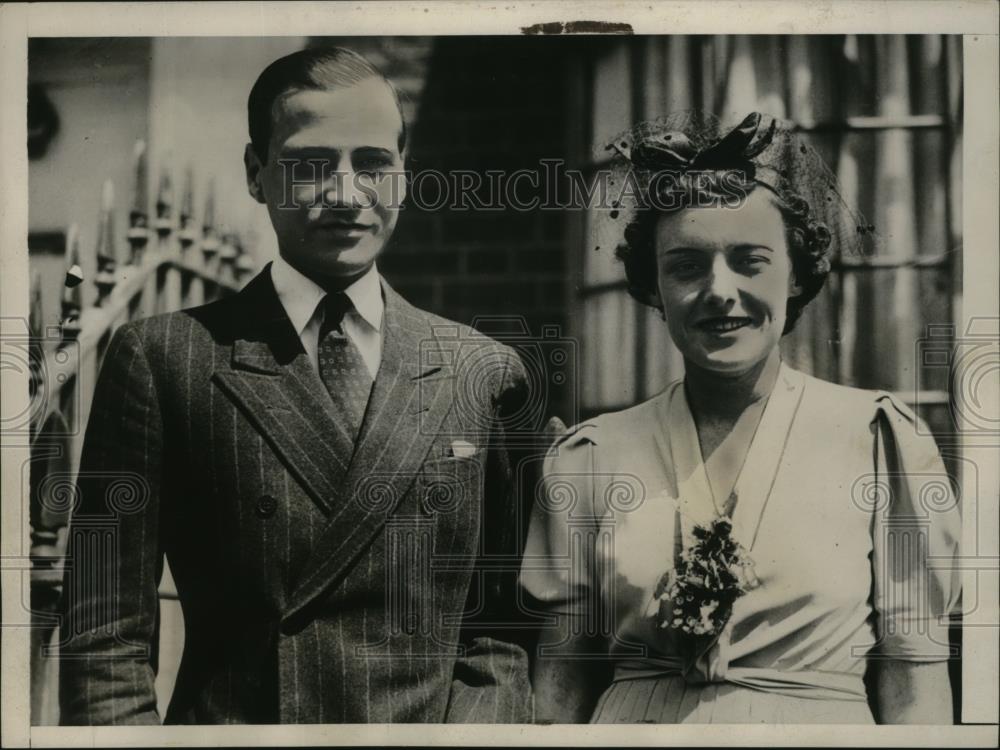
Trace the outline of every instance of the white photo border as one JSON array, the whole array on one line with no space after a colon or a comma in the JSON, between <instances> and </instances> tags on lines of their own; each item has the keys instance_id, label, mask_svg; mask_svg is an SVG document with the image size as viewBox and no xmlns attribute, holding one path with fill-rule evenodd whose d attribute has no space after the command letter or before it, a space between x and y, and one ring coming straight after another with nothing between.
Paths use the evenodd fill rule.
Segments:
<instances>
[{"instance_id":1,"label":"white photo border","mask_svg":"<svg viewBox=\"0 0 1000 750\"><path fill-rule=\"evenodd\" d=\"M862 0L793 0L650 2L380 2L100 3L4 4L0 9L0 63L3 107L0 116L0 317L26 317L28 308L26 96L28 37L147 36L480 35L521 34L523 28L544 22L582 20L629 24L635 34L678 34L927 33L964 35L963 235L964 239L963 302L955 323L960 332L974 319L999 320L997 281L1000 275L998 148L998 5L987 1L891 0L875 3ZM2 708L0 712L2 746L91 746L214 745L218 746L438 744L448 746L490 745L777 746L997 746L998 739L998 544L1000 517L996 492L986 491L977 514L967 513L964 540L978 540L977 557L963 572L965 589L978 588L983 626L964 630L963 685L963 727L769 726L603 726L343 725L148 727L29 727L29 629L5 619L2 630ZM22 609L22 550L28 549L26 518L28 501L18 469L28 459L28 449L3 437L0 576L4 618ZM1000 488L997 445L970 438L964 444L966 455L979 457L980 487ZM24 374L3 371L0 400L6 414L27 390ZM983 405L989 415L1000 414L1000 397Z\"/></svg>"}]
</instances>

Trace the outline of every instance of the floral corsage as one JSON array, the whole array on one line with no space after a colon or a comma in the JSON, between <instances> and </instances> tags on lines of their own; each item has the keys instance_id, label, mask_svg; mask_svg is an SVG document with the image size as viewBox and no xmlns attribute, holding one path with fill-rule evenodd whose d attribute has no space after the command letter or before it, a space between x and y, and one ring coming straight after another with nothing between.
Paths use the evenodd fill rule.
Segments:
<instances>
[{"instance_id":1,"label":"floral corsage","mask_svg":"<svg viewBox=\"0 0 1000 750\"><path fill-rule=\"evenodd\" d=\"M760 584L753 570L753 563L744 547L732 537L732 521L728 516L715 518L707 526L695 525L692 531L695 542L683 549L675 566L664 574L656 587L654 596L658 603L658 611L653 615L659 628L668 628L687 635L702 636L719 634L730 617L735 600Z\"/></svg>"}]
</instances>

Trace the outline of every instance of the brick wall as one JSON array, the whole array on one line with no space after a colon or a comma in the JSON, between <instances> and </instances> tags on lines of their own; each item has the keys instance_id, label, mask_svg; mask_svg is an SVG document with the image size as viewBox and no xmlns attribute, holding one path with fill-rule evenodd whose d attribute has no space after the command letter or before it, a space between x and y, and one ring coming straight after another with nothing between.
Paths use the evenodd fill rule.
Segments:
<instances>
[{"instance_id":1,"label":"brick wall","mask_svg":"<svg viewBox=\"0 0 1000 750\"><path fill-rule=\"evenodd\" d=\"M478 38L436 38L410 144L411 170L474 170L485 176L487 170L537 169L541 158L564 158L568 109L564 93L564 58L554 40L482 37ZM564 324L567 306L565 212L503 210L489 211L448 209L426 210L409 206L403 210L393 243L384 256L382 267L389 282L416 304L465 324L482 315L523 315L533 330L544 324Z\"/></svg>"}]
</instances>

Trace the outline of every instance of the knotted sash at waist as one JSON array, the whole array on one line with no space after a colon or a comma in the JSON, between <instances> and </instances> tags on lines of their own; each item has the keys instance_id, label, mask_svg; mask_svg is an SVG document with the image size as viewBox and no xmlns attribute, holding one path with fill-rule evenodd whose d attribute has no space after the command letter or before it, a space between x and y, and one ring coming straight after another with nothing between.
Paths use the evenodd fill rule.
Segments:
<instances>
[{"instance_id":1,"label":"knotted sash at waist","mask_svg":"<svg viewBox=\"0 0 1000 750\"><path fill-rule=\"evenodd\" d=\"M679 657L664 656L620 661L615 665L613 682L638 679L654 679L664 677L678 677L693 685L716 683L728 683L751 689L793 697L820 700L866 701L867 697L862 676L850 673L812 670L786 671L768 668L746 667L729 667L719 679L710 680L699 670L691 667L688 661Z\"/></svg>"}]
</instances>

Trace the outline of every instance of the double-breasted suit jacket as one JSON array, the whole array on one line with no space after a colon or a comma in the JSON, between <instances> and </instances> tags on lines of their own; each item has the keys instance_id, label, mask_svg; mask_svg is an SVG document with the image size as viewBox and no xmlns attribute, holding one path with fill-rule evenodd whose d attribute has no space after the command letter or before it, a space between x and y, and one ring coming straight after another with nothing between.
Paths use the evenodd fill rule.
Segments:
<instances>
[{"instance_id":1,"label":"double-breasted suit jacket","mask_svg":"<svg viewBox=\"0 0 1000 750\"><path fill-rule=\"evenodd\" d=\"M353 445L337 427L334 407L275 293L269 266L232 298L123 325L112 338L99 376L85 438L67 558L60 687L62 724L158 723L154 690L158 582L167 557L183 609L185 640L177 681L165 718L166 723L446 722L523 722L531 718L526 654L496 625L510 595L488 569L490 555L511 552L511 471L504 443L504 421L525 394L523 368L514 351L470 329L418 310L383 283L385 314L382 358L358 438Z\"/></svg>"}]
</instances>

